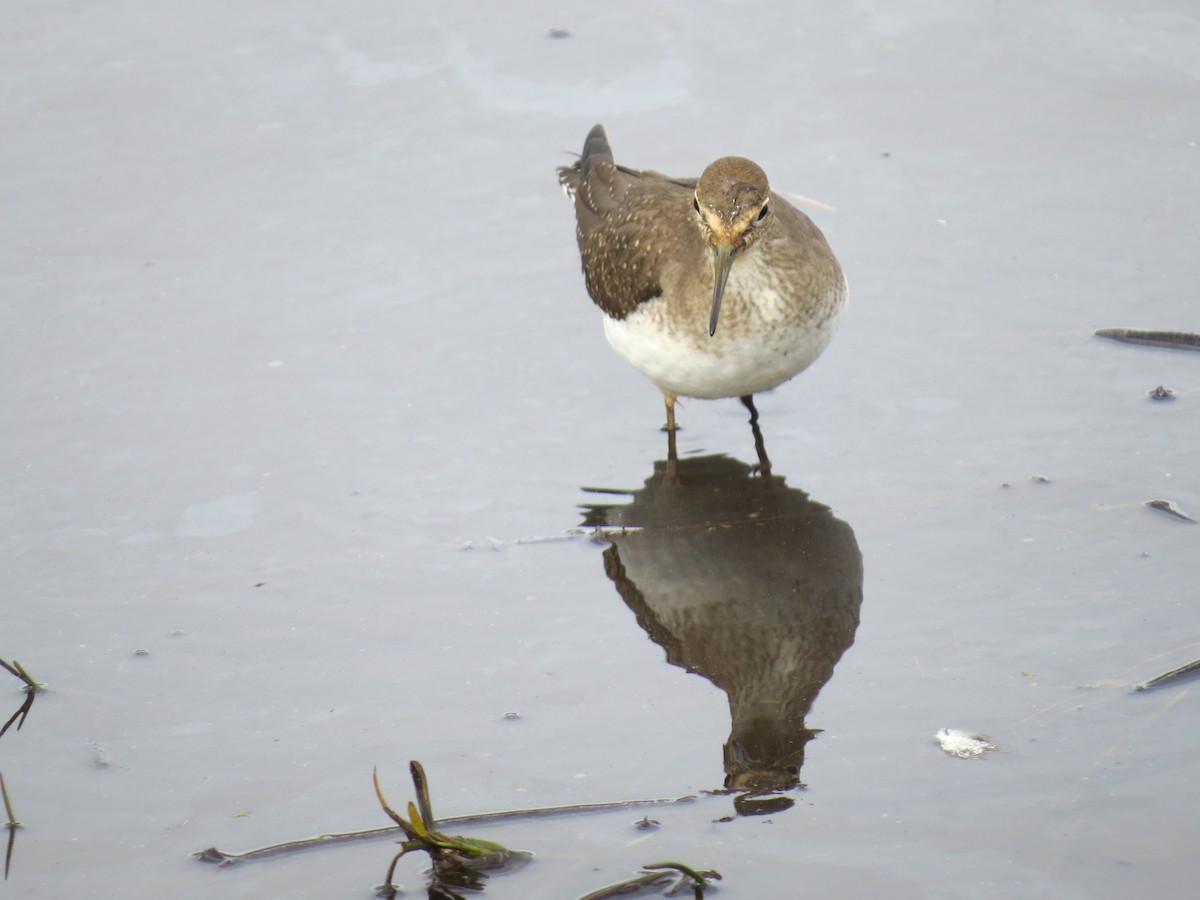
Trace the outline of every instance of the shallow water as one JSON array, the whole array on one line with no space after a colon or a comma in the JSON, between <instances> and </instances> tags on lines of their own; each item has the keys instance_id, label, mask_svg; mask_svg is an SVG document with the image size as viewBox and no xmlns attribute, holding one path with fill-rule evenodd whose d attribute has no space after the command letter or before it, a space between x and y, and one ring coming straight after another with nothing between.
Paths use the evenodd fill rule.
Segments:
<instances>
[{"instance_id":1,"label":"shallow water","mask_svg":"<svg viewBox=\"0 0 1200 900\"><path fill-rule=\"evenodd\" d=\"M4 37L0 242L1 536L7 599L0 614L0 654L48 683L21 729L0 737L0 765L19 820L5 896L368 897L395 849L379 840L219 870L188 855L386 824L370 788L376 765L393 804L408 800L407 760L425 763L439 814L715 792L751 771L793 805L757 816L719 792L682 805L496 824L470 831L537 854L530 866L490 879L486 896L573 898L666 857L723 873L720 896L1059 897L1185 896L1195 881L1194 682L1134 694L1132 685L1200 655L1198 527L1142 505L1161 497L1200 518L1196 440L1200 355L1100 341L1099 326L1198 331L1197 14L1189 5L1104 2L827 7L799 13L722 4L634 6L519 8L496 21L461 3L413 13L385 3L166 6L127 0L102 6L41 5L14 12ZM659 394L607 348L578 271L571 212L553 176L597 119L605 122L619 161L686 176L726 152L754 156L781 191L802 195L848 271L853 301L840 335L812 370L758 402L774 478L758 479L745 411L735 401L689 402L680 410L681 469L668 478ZM1000 750L975 761L949 758L932 739L942 727L987 733ZM413 897L423 884L415 858L397 874ZM596 522L643 528L597 539ZM726 16L748 16L753 28L713 29ZM9 705L21 704L20 682L4 675ZM1146 398L1159 383L1177 391L1174 402Z\"/></svg>"}]
</instances>

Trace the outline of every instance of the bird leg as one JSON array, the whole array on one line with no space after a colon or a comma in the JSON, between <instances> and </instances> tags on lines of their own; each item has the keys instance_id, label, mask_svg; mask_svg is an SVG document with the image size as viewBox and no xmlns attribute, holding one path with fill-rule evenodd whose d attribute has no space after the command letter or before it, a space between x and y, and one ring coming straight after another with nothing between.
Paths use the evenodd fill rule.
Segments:
<instances>
[{"instance_id":1,"label":"bird leg","mask_svg":"<svg viewBox=\"0 0 1200 900\"><path fill-rule=\"evenodd\" d=\"M663 391L663 395L666 409L667 419L665 430L672 434L676 431L675 408L677 399L677 395Z\"/></svg>"},{"instance_id":2,"label":"bird leg","mask_svg":"<svg viewBox=\"0 0 1200 900\"><path fill-rule=\"evenodd\" d=\"M755 447L759 462L759 471L762 476L769 476L771 472L771 463L766 453L764 439L758 423L759 415L751 395L745 395L739 398L750 413L750 423L755 443Z\"/></svg>"},{"instance_id":3,"label":"bird leg","mask_svg":"<svg viewBox=\"0 0 1200 900\"><path fill-rule=\"evenodd\" d=\"M665 429L668 435L668 460L674 461L677 457L676 442L676 430L675 407L677 395L663 391L663 395L666 409L667 419Z\"/></svg>"}]
</instances>

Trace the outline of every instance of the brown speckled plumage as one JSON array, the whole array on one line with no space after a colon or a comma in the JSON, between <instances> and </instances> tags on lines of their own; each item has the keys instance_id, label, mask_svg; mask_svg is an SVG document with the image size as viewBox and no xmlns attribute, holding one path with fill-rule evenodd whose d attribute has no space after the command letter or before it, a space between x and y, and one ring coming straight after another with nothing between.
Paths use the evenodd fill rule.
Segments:
<instances>
[{"instance_id":1,"label":"brown speckled plumage","mask_svg":"<svg viewBox=\"0 0 1200 900\"><path fill-rule=\"evenodd\" d=\"M657 173L633 171L616 165L602 128L590 132L581 157L574 165L558 169L560 182L575 198L578 240L589 294L605 314L621 320L641 303L662 295L661 272L664 254L672 248L668 223L661 222L661 209L690 201L696 181L673 181Z\"/></svg>"}]
</instances>

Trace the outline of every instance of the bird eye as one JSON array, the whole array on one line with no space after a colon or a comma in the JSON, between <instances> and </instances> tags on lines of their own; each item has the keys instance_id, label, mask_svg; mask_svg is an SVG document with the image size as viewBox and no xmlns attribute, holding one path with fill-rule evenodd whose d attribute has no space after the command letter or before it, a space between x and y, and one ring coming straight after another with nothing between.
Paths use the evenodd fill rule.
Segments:
<instances>
[{"instance_id":1,"label":"bird eye","mask_svg":"<svg viewBox=\"0 0 1200 900\"><path fill-rule=\"evenodd\" d=\"M759 213L756 221L761 221L767 216L768 212L768 204L764 204Z\"/></svg>"}]
</instances>

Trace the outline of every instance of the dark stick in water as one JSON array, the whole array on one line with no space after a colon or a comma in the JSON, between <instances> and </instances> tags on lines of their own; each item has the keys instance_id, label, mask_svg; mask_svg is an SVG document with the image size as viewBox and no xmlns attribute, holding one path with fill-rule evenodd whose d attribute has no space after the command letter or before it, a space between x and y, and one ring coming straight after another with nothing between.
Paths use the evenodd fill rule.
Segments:
<instances>
[{"instance_id":1,"label":"dark stick in water","mask_svg":"<svg viewBox=\"0 0 1200 900\"><path fill-rule=\"evenodd\" d=\"M1200 671L1200 658L1181 666L1167 671L1141 684L1135 686L1136 691L1142 692L1188 675Z\"/></svg>"},{"instance_id":2,"label":"dark stick in water","mask_svg":"<svg viewBox=\"0 0 1200 900\"><path fill-rule=\"evenodd\" d=\"M1095 331L1094 335L1108 338L1122 342L1173 349L1200 350L1200 334L1193 333L1122 328L1103 328Z\"/></svg>"},{"instance_id":3,"label":"dark stick in water","mask_svg":"<svg viewBox=\"0 0 1200 900\"><path fill-rule=\"evenodd\" d=\"M1197 523L1196 519L1184 512L1175 504L1169 500L1161 499L1154 499L1143 502L1146 507L1163 511L1176 518L1191 523Z\"/></svg>"}]
</instances>

